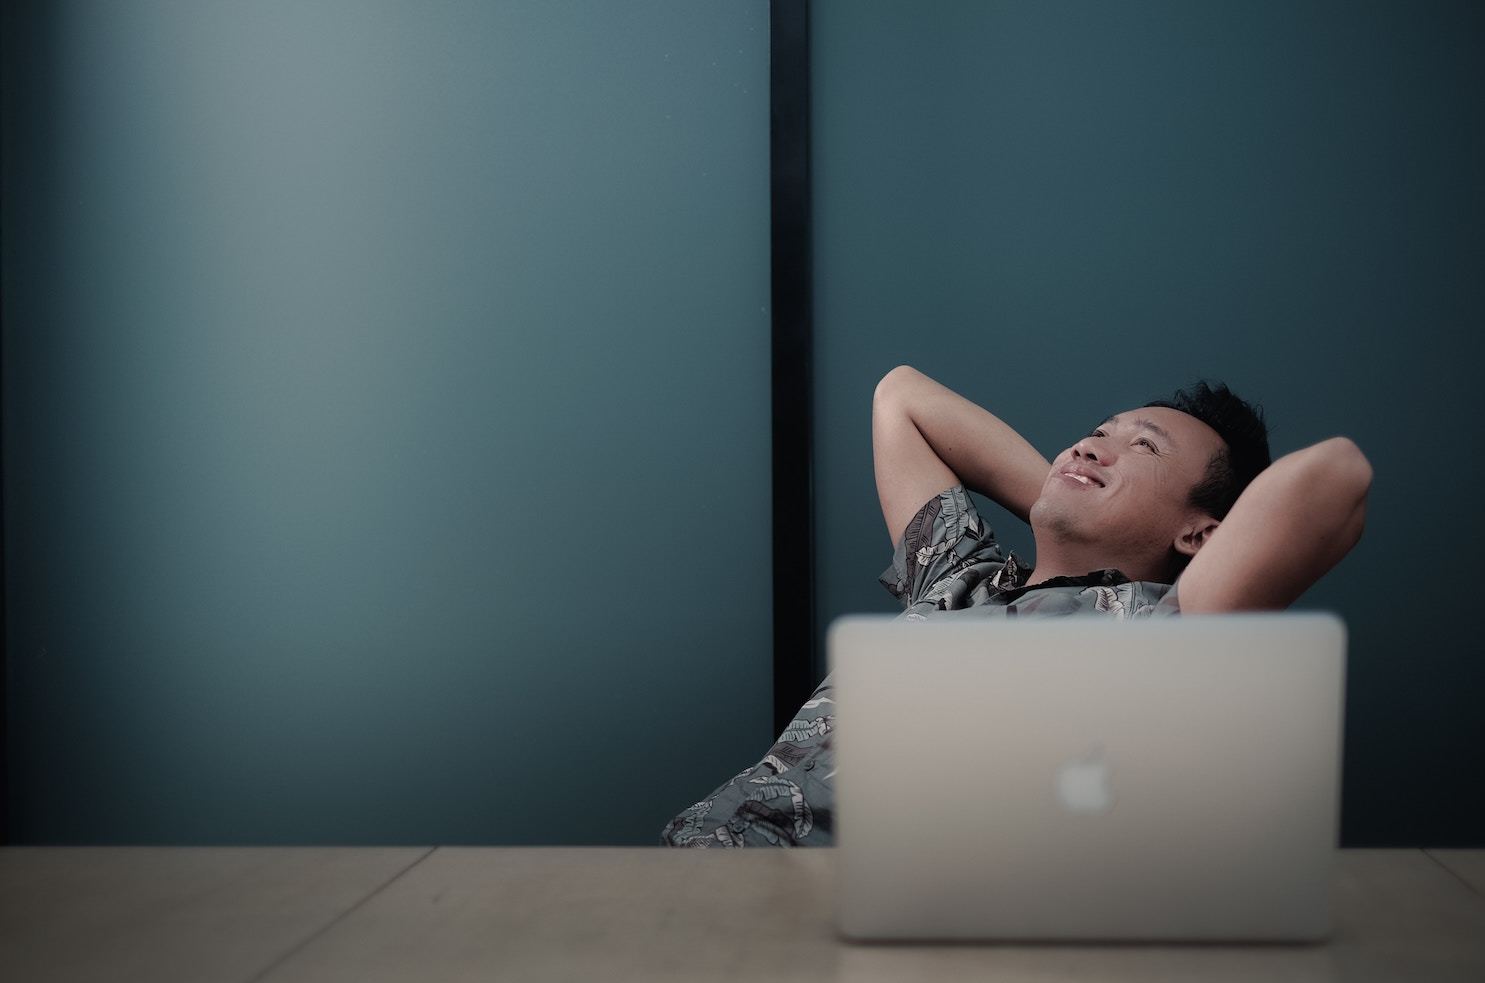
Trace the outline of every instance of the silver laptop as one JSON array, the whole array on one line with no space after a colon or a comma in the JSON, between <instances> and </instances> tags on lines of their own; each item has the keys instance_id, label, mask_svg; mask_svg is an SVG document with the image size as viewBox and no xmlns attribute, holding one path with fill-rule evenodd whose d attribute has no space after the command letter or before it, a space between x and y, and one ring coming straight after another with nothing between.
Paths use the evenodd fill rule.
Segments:
<instances>
[{"instance_id":1,"label":"silver laptop","mask_svg":"<svg viewBox=\"0 0 1485 983\"><path fill-rule=\"evenodd\" d=\"M1048 619L897 621L890 615L847 615L830 624L826 646L836 688L837 929L847 939L1315 941L1329 934L1331 877L1337 845L1346 629L1333 613L1200 614L1123 623L1089 613Z\"/></svg>"}]
</instances>

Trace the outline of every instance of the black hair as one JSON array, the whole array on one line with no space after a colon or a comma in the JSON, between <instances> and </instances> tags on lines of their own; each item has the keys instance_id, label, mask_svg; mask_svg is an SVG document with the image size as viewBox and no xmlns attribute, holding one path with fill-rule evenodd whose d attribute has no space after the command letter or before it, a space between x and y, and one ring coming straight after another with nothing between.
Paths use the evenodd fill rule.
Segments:
<instances>
[{"instance_id":1,"label":"black hair","mask_svg":"<svg viewBox=\"0 0 1485 983\"><path fill-rule=\"evenodd\" d=\"M1251 405L1234 394L1219 381L1213 389L1204 379L1190 387L1176 391L1170 399L1155 399L1143 405L1153 407L1166 407L1189 414L1211 427L1224 441L1225 446L1214 453L1208 463L1204 477L1188 493L1188 504L1219 521L1224 519L1244 489L1271 464L1267 426L1260 406ZM1183 571L1191 557L1177 553L1171 581Z\"/></svg>"}]
</instances>

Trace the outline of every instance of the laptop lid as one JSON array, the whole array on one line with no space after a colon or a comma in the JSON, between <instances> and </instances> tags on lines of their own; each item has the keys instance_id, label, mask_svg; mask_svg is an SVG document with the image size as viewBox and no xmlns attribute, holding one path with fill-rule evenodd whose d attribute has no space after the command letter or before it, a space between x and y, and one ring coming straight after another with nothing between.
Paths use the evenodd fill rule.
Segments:
<instances>
[{"instance_id":1,"label":"laptop lid","mask_svg":"<svg viewBox=\"0 0 1485 983\"><path fill-rule=\"evenodd\" d=\"M847 939L1142 940L1316 940L1329 933L1331 876L1337 844L1346 631L1334 613L1283 613L1196 615L1128 622L1090 614L1047 619L898 622L891 614L837 617L827 632L827 650L836 688L837 928Z\"/></svg>"}]
</instances>

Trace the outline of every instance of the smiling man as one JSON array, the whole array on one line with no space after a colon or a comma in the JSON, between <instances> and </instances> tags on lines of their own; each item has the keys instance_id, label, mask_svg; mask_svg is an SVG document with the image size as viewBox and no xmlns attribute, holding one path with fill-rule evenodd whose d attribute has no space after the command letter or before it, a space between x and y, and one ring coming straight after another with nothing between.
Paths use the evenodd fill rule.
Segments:
<instances>
[{"instance_id":1,"label":"smiling man","mask_svg":"<svg viewBox=\"0 0 1485 983\"><path fill-rule=\"evenodd\" d=\"M1263 414L1222 386L1203 383L1106 418L1049 462L1016 432L989 412L908 366L898 366L879 381L873 401L873 448L878 496L894 549L892 566L878 579L904 605L903 620L950 617L979 618L1101 613L1118 619L1285 608L1344 557L1361 537L1372 468L1355 443L1341 435L1271 461ZM662 843L679 846L827 845L833 842L833 685L828 675L763 759L675 817L661 834ZM1001 548L967 496L970 490L984 494L1032 526L1037 560L1034 568Z\"/></svg>"}]
</instances>

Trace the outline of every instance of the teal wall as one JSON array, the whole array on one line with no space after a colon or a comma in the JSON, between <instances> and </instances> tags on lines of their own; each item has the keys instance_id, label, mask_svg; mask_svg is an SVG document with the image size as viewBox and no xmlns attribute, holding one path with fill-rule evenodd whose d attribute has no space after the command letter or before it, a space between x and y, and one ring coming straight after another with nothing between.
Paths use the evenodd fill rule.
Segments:
<instances>
[{"instance_id":1,"label":"teal wall","mask_svg":"<svg viewBox=\"0 0 1485 983\"><path fill-rule=\"evenodd\" d=\"M1340 433L1355 439L1375 467L1366 532L1351 555L1295 605L1338 611L1351 628L1342 839L1349 844L1485 845L1485 671L1470 594L1481 549L1478 378L1484 352L1485 78L1480 62L1485 7L1477 3L904 2L814 1L812 31L816 327L815 464L821 635L836 614L896 608L875 577L890 565L891 542L880 516L871 469L870 406L875 382L897 363L910 363L1011 422L1049 459L1103 417L1204 377L1219 378L1268 411L1276 456ZM1002 543L1032 554L1030 528L978 498Z\"/></svg>"},{"instance_id":2,"label":"teal wall","mask_svg":"<svg viewBox=\"0 0 1485 983\"><path fill-rule=\"evenodd\" d=\"M771 735L767 4L705 3L32 3L4 6L4 480L10 838L22 842L648 843L675 812L759 756ZM1485 117L1476 4L876 3L814 0L812 15L816 326L815 469L820 633L839 612L894 609L876 578L891 558L871 479L869 399L878 377L906 361L994 409L1051 457L1101 415L1209 376L1264 404L1278 455L1341 432L1357 440L1376 467L1366 534L1354 552L1296 606L1337 610L1352 628L1343 836L1348 844L1485 844L1483 670L1465 591L1481 544L1472 438L1480 339ZM1031 553L1029 528L981 499L1004 543Z\"/></svg>"},{"instance_id":3,"label":"teal wall","mask_svg":"<svg viewBox=\"0 0 1485 983\"><path fill-rule=\"evenodd\" d=\"M759 754L772 736L769 375L768 10L766 2L184 2L7 4L4 225L4 474L10 839L41 843L654 843L664 822Z\"/></svg>"}]
</instances>

